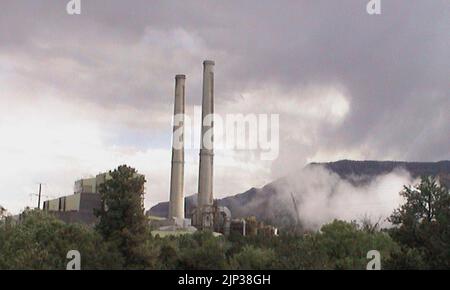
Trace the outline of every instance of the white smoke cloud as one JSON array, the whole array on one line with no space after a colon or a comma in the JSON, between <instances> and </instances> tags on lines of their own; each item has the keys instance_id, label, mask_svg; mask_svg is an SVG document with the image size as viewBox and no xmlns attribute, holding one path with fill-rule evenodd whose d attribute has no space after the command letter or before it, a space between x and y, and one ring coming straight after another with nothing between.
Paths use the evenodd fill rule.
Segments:
<instances>
[{"instance_id":1,"label":"white smoke cloud","mask_svg":"<svg viewBox=\"0 0 450 290\"><path fill-rule=\"evenodd\" d=\"M298 204L299 218L303 226L308 229L318 229L322 225L336 219L350 221L355 220L360 221L365 218L369 218L372 223L381 222L381 226L390 226L386 219L392 214L394 209L399 207L404 201L399 194L404 185L412 184L416 181L404 170L394 170L393 172L363 181L364 177L353 176L343 180L339 175L320 166L306 168L299 173L289 175L286 179L287 183L275 183L280 200L294 218L296 214L294 208L291 196L292 192Z\"/></svg>"}]
</instances>

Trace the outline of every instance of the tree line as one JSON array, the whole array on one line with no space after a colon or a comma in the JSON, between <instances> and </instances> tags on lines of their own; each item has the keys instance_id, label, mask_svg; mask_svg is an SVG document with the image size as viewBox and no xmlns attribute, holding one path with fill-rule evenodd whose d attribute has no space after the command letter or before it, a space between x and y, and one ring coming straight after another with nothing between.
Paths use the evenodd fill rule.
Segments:
<instances>
[{"instance_id":1,"label":"tree line","mask_svg":"<svg viewBox=\"0 0 450 290\"><path fill-rule=\"evenodd\" d=\"M143 201L145 178L135 174L137 170L124 165L111 172L112 179L101 185L102 208L96 211L99 221L95 227L78 224L67 224L42 211L32 210L24 212L20 223L12 226L4 216L0 225L0 269L65 269L68 262L66 255L69 250L78 250L81 255L81 269L290 269L365 269L368 262L367 251L376 250L380 253L382 269L450 269L450 192L432 177L423 177L420 183L414 186L405 186L400 193L406 202L393 212L389 219L392 228L383 229L371 224L335 220L321 227L320 231L304 233L293 227L283 229L279 236L256 235L244 236L234 233L229 236L216 237L210 232L198 232L188 235L159 237L152 236L144 210Z\"/></svg>"}]
</instances>

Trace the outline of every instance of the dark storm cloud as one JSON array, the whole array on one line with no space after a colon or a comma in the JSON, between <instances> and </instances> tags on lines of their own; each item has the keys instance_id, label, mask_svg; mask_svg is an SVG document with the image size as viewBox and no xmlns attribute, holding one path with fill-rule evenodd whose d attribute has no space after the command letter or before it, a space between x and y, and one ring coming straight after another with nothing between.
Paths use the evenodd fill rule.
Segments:
<instances>
[{"instance_id":1,"label":"dark storm cloud","mask_svg":"<svg viewBox=\"0 0 450 290\"><path fill-rule=\"evenodd\" d=\"M450 6L448 1L382 1L382 15L370 16L365 12L366 1L166 1L82 1L82 16L68 16L65 12L66 1L15 1L3 1L0 16L0 54L20 64L15 70L23 77L59 88L72 98L81 98L101 103L118 104L139 108L166 109L170 106L174 74L183 72L188 74L189 95L192 103L199 104L201 83L201 61L205 58L215 58L217 65L217 103L231 101L245 91L274 86L281 88L286 95L277 96L280 102L293 96L292 91L308 86L338 86L344 88L350 105L349 111L342 123L337 127L318 126L316 142L303 150L311 156L317 151L358 149L364 147L364 157L378 159L391 158L413 160L434 160L450 158L449 142L450 130L449 114L450 102ZM281 135L281 156L299 146L297 140ZM282 116L282 126L296 131L297 124ZM261 107L266 106L265 97L261 96Z\"/></svg>"}]
</instances>

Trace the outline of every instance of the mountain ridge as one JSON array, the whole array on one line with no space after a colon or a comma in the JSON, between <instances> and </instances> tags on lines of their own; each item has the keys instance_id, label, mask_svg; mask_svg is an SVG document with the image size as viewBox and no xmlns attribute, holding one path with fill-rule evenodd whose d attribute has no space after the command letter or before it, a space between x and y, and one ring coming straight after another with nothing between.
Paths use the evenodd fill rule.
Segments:
<instances>
[{"instance_id":1,"label":"mountain ridge","mask_svg":"<svg viewBox=\"0 0 450 290\"><path fill-rule=\"evenodd\" d=\"M363 161L346 159L333 162L315 162L307 164L303 169L320 167L324 168L356 186L361 186L368 183L378 177L392 172L396 170L406 170L414 179L425 175L439 177L442 184L450 188L450 161L445 160L434 162L421 162L391 161L387 160L383 161L369 160ZM287 175L269 183L260 188L253 187L246 191L235 195L217 199L218 205L228 207L232 213L233 218L240 218L253 215L262 220L268 220L279 219L283 214L283 207L274 203L274 198L279 192L279 188L287 183ZM147 213L148 215L164 217L168 215L168 202L161 202L151 208ZM186 215L196 206L196 194L185 197ZM295 176L298 172L289 174Z\"/></svg>"}]
</instances>

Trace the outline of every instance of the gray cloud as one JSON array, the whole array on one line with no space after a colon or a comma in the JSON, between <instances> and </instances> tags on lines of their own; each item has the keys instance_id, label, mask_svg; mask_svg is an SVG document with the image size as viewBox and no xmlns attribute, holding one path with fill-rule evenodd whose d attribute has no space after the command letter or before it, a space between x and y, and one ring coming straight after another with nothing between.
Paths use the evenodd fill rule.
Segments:
<instances>
[{"instance_id":1,"label":"gray cloud","mask_svg":"<svg viewBox=\"0 0 450 290\"><path fill-rule=\"evenodd\" d=\"M336 159L347 156L368 159L436 160L449 159L450 109L450 7L445 0L421 1L382 1L382 15L370 17L365 10L366 1L260 1L156 1L83 0L81 16L68 16L65 12L66 1L38 1L2 0L0 15L0 77L5 74L11 87L25 91L20 97L31 101L50 89L59 99L92 106L92 119L102 107L113 124L108 129L125 138L127 127L135 132L169 140L170 117L172 103L173 75L186 72L189 104L200 105L201 87L201 60L208 58L216 59L217 112L222 113L234 111L279 112L282 124L280 158L272 164L273 175L277 176L316 158ZM325 100L323 90L310 88L334 88L342 94L343 101L327 104L330 108L348 102L348 113L312 118L304 112L318 106L315 100ZM222 192L233 193L238 189L223 187ZM131 118L135 114L140 117L146 116L143 122ZM18 98L12 93L8 93L1 98ZM282 104L290 102L288 110Z\"/></svg>"}]
</instances>

